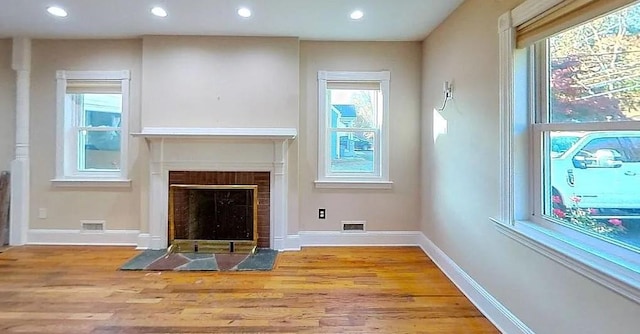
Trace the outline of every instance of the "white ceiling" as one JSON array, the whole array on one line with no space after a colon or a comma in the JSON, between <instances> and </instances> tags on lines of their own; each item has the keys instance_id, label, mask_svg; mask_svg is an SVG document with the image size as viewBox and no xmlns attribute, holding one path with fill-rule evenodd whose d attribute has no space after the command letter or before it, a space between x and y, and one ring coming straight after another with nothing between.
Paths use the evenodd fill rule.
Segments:
<instances>
[{"instance_id":1,"label":"white ceiling","mask_svg":"<svg viewBox=\"0 0 640 334\"><path fill-rule=\"evenodd\" d=\"M226 35L249 36L292 36L307 40L336 40L409 41L422 40L464 0L0 0L0 37L63 38L111 38L134 37L145 35ZM69 14L66 18L56 18L46 13L46 7L56 5L65 8ZM169 15L165 18L159 18L150 14L150 9L157 4L164 7ZM240 6L250 7L254 15L247 19L239 17L236 12ZM361 21L350 20L349 13L355 9L361 9L365 15Z\"/></svg>"}]
</instances>

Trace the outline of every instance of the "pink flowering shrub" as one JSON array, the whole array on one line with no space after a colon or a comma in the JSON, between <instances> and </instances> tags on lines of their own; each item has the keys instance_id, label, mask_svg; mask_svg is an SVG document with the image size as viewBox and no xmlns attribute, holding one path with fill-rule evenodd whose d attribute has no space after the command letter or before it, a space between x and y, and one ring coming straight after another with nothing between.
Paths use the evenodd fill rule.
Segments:
<instances>
[{"instance_id":1,"label":"pink flowering shrub","mask_svg":"<svg viewBox=\"0 0 640 334\"><path fill-rule=\"evenodd\" d=\"M579 228L600 234L607 235L627 232L620 219L615 218L604 221L595 219L592 215L598 212L594 209L579 208L578 205L582 198L576 196L570 197L571 205L564 210L559 207L562 201L559 196L552 196L552 202L554 203L554 207L552 211L553 216L561 219Z\"/></svg>"}]
</instances>

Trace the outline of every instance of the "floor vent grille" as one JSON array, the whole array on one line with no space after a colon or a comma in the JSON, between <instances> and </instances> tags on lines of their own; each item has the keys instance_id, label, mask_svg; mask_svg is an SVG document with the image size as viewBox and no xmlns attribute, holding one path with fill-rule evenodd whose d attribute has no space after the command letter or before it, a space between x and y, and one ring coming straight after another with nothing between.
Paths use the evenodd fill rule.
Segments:
<instances>
[{"instance_id":1,"label":"floor vent grille","mask_svg":"<svg viewBox=\"0 0 640 334\"><path fill-rule=\"evenodd\" d=\"M104 229L105 225L104 221L81 221L81 231L86 232L103 232L105 228Z\"/></svg>"},{"instance_id":2,"label":"floor vent grille","mask_svg":"<svg viewBox=\"0 0 640 334\"><path fill-rule=\"evenodd\" d=\"M365 232L366 228L365 229L366 222L364 221L343 221L342 224L342 232Z\"/></svg>"}]
</instances>

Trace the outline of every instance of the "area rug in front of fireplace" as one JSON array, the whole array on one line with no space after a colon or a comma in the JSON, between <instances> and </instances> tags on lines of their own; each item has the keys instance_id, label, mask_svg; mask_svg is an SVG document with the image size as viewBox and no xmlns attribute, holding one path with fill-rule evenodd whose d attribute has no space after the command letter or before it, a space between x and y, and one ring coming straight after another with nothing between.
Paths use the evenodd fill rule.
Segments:
<instances>
[{"instance_id":1,"label":"area rug in front of fireplace","mask_svg":"<svg viewBox=\"0 0 640 334\"><path fill-rule=\"evenodd\" d=\"M272 249L258 248L254 254L220 253L213 254L207 253L168 253L163 250L146 250L132 258L119 268L122 270L166 271L267 271L273 268L278 252Z\"/></svg>"}]
</instances>

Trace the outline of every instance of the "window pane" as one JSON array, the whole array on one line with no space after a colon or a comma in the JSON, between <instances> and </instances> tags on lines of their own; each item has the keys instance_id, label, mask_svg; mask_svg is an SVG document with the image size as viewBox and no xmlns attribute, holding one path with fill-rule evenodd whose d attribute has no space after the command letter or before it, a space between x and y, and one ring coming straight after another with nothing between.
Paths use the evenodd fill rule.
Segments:
<instances>
[{"instance_id":1,"label":"window pane","mask_svg":"<svg viewBox=\"0 0 640 334\"><path fill-rule=\"evenodd\" d=\"M329 136L330 152L330 173L362 173L371 174L375 172L374 164L375 146L375 132L364 132L360 131L348 132L331 131Z\"/></svg>"},{"instance_id":2,"label":"window pane","mask_svg":"<svg viewBox=\"0 0 640 334\"><path fill-rule=\"evenodd\" d=\"M377 111L381 100L379 90L371 90L329 89L328 94L331 111L330 128L342 128L344 127L370 129L379 127L378 115Z\"/></svg>"},{"instance_id":3,"label":"window pane","mask_svg":"<svg viewBox=\"0 0 640 334\"><path fill-rule=\"evenodd\" d=\"M119 127L121 122L122 104L122 94L93 94L84 93L82 94L67 94L76 105L76 109L79 125L89 127Z\"/></svg>"},{"instance_id":4,"label":"window pane","mask_svg":"<svg viewBox=\"0 0 640 334\"><path fill-rule=\"evenodd\" d=\"M580 132L557 131L544 133L545 153L543 154L545 199L543 211L545 215L552 217L572 228L601 237L610 238L640 248L640 131L608 131Z\"/></svg>"},{"instance_id":5,"label":"window pane","mask_svg":"<svg viewBox=\"0 0 640 334\"><path fill-rule=\"evenodd\" d=\"M640 119L640 3L576 27L550 38L548 52L549 62L549 96L550 122L558 123L567 122L622 121Z\"/></svg>"},{"instance_id":6,"label":"window pane","mask_svg":"<svg viewBox=\"0 0 640 334\"><path fill-rule=\"evenodd\" d=\"M120 170L120 145L121 135L120 131L81 130L79 133L79 170L83 171L90 170Z\"/></svg>"}]
</instances>

